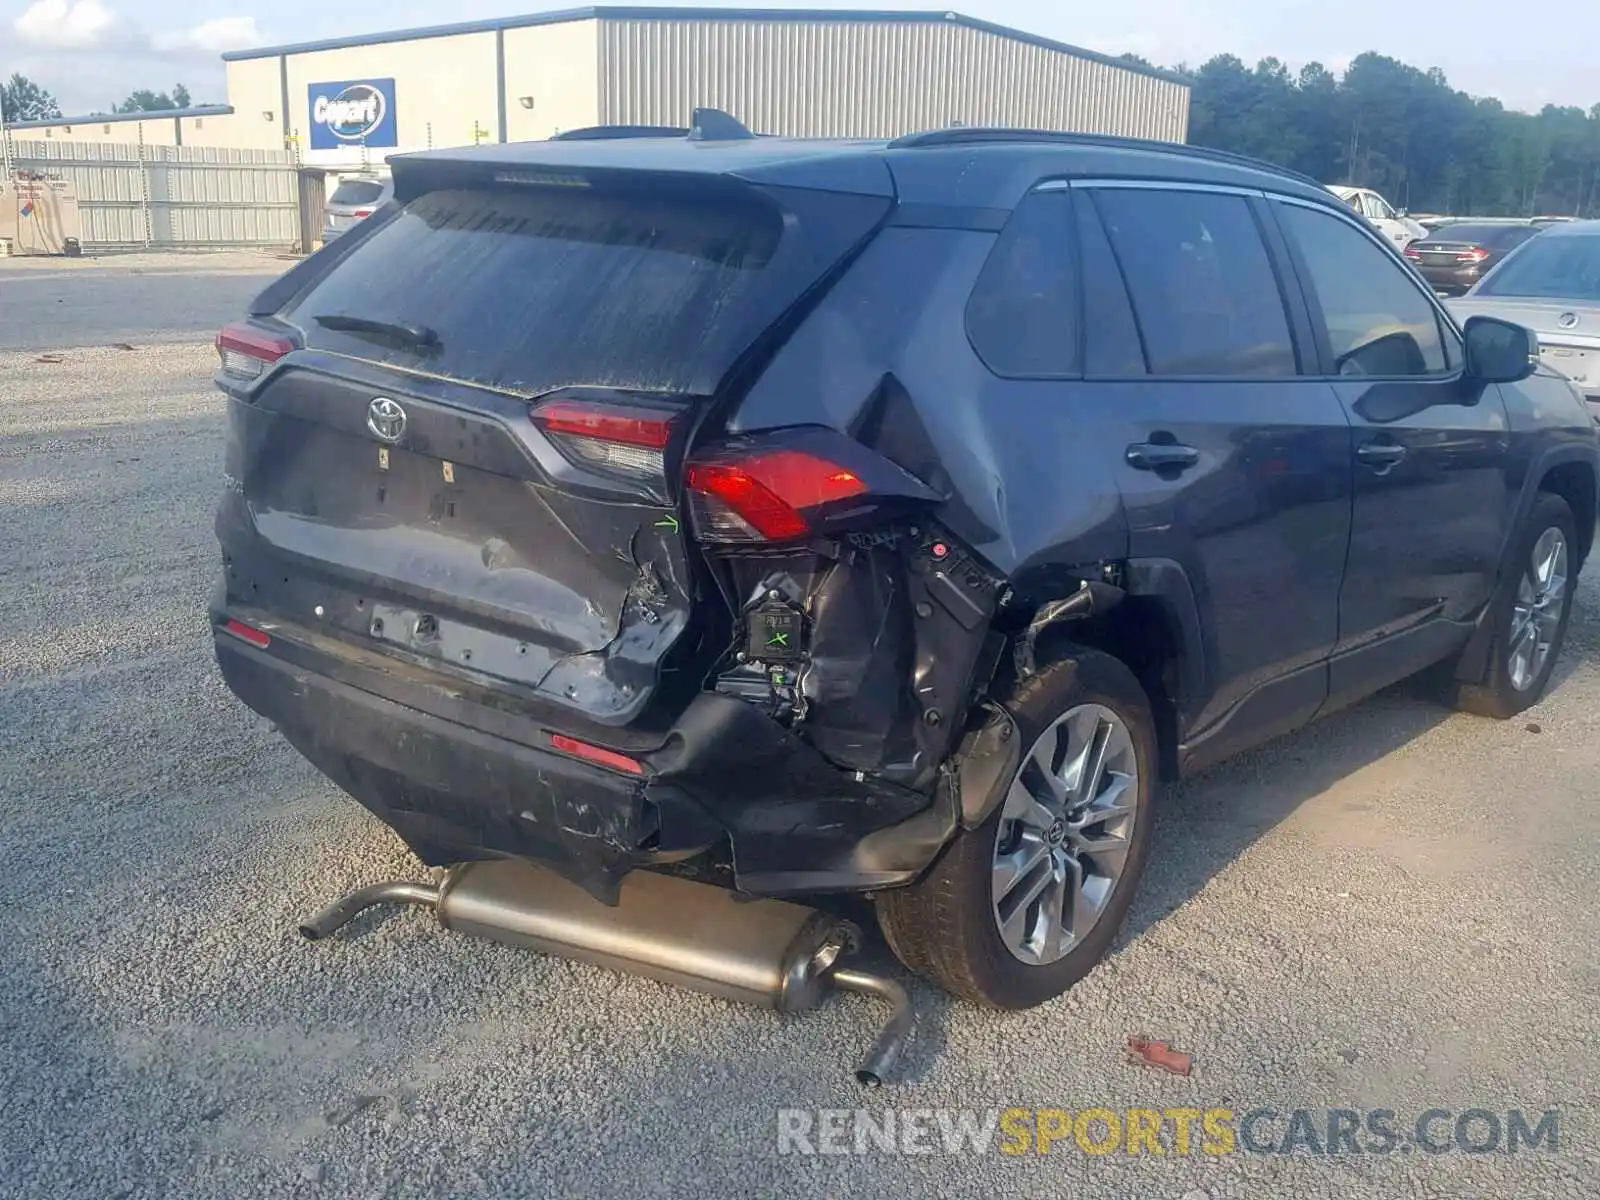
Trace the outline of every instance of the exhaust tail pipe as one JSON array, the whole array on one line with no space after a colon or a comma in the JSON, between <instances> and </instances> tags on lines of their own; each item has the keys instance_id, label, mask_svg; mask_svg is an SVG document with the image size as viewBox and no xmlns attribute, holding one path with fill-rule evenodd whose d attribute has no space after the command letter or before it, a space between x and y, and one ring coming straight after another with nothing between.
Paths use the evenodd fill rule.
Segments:
<instances>
[{"instance_id":1,"label":"exhaust tail pipe","mask_svg":"<svg viewBox=\"0 0 1600 1200\"><path fill-rule=\"evenodd\" d=\"M326 938L364 911L380 903L407 903L437 909L440 889L428 885L398 881L373 885L359 889L325 908L298 926L298 930L305 939L314 941Z\"/></svg>"},{"instance_id":2,"label":"exhaust tail pipe","mask_svg":"<svg viewBox=\"0 0 1600 1200\"><path fill-rule=\"evenodd\" d=\"M892 979L836 966L841 956L859 946L859 930L851 923L799 904L773 899L742 900L724 888L641 870L624 878L617 907L608 906L557 873L522 859L467 863L453 867L439 886L394 881L362 888L328 906L298 927L309 941L326 938L368 908L383 903L407 903L433 908L442 927L494 941L644 976L730 1000L791 1013L814 1007L832 987L884 1000L891 1014L855 1075L864 1085L877 1086L889 1075L914 1025L915 1014L906 990Z\"/></svg>"}]
</instances>

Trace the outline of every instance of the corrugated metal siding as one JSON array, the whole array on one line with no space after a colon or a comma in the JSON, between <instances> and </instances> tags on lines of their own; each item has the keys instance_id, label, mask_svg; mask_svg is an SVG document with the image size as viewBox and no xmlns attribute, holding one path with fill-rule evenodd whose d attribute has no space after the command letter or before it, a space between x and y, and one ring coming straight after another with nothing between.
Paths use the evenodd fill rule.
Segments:
<instances>
[{"instance_id":1,"label":"corrugated metal siding","mask_svg":"<svg viewBox=\"0 0 1600 1200\"><path fill-rule=\"evenodd\" d=\"M697 104L723 108L760 133L820 137L888 137L960 123L1107 133L1182 142L1187 138L1188 89L1185 85L1060 51L961 26L921 23L764 21L626 20L601 18L600 116L607 123L684 124Z\"/></svg>"},{"instance_id":2,"label":"corrugated metal siding","mask_svg":"<svg viewBox=\"0 0 1600 1200\"><path fill-rule=\"evenodd\" d=\"M132 143L69 143L38 140L12 143L13 167L68 179L77 193L84 247L101 249L140 246L293 246L299 239L297 172L287 153L276 151L206 147L151 146Z\"/></svg>"}]
</instances>

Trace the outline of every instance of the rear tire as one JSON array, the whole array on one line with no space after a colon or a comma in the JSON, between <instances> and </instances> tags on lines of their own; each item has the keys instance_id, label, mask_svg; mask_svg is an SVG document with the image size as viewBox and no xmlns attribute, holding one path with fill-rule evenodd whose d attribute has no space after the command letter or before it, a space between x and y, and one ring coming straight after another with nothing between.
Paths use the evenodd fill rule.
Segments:
<instances>
[{"instance_id":1,"label":"rear tire","mask_svg":"<svg viewBox=\"0 0 1600 1200\"><path fill-rule=\"evenodd\" d=\"M1543 697L1563 643L1575 593L1577 541L1575 520L1567 501L1551 493L1539 493L1520 532L1511 572L1502 580L1489 613L1495 630L1483 679L1470 683L1455 682L1449 700L1462 711L1503 720L1518 715Z\"/></svg>"},{"instance_id":2,"label":"rear tire","mask_svg":"<svg viewBox=\"0 0 1600 1200\"><path fill-rule=\"evenodd\" d=\"M1131 671L1117 659L1095 650L1076 646L1018 686L1004 704L1014 716L1024 755L1021 768L994 813L977 828L962 831L918 883L879 894L876 903L880 925L892 950L906 966L960 997L1004 1010L1030 1008L1060 996L1105 955L1127 915L1147 854L1159 758L1150 703Z\"/></svg>"}]
</instances>

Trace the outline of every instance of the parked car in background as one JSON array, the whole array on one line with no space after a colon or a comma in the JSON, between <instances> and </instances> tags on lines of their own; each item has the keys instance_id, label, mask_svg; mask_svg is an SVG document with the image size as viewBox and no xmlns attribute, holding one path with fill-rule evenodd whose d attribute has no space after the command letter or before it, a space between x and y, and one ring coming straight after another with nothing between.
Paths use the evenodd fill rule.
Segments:
<instances>
[{"instance_id":1,"label":"parked car in background","mask_svg":"<svg viewBox=\"0 0 1600 1200\"><path fill-rule=\"evenodd\" d=\"M1447 305L1461 321L1477 315L1488 315L1522 324L1537 333L1541 360L1571 379L1590 403L1591 410L1600 418L1600 221L1554 223L1509 255L1462 298Z\"/></svg>"},{"instance_id":2,"label":"parked car in background","mask_svg":"<svg viewBox=\"0 0 1600 1200\"><path fill-rule=\"evenodd\" d=\"M1528 222L1505 223L1464 221L1449 224L1406 246L1403 252L1435 290L1445 295L1465 293L1511 251L1541 232L1540 228Z\"/></svg>"},{"instance_id":3,"label":"parked car in background","mask_svg":"<svg viewBox=\"0 0 1600 1200\"><path fill-rule=\"evenodd\" d=\"M1380 233L1398 247L1402 248L1411 242L1427 235L1428 231L1423 225L1409 217L1403 210L1397 211L1378 193L1370 189L1336 185L1329 188L1331 192L1369 220Z\"/></svg>"},{"instance_id":4,"label":"parked car in background","mask_svg":"<svg viewBox=\"0 0 1600 1200\"><path fill-rule=\"evenodd\" d=\"M373 213L378 207L392 198L394 191L392 178L387 173L373 172L362 172L341 177L334 191L325 204L323 242L327 243Z\"/></svg>"}]
</instances>

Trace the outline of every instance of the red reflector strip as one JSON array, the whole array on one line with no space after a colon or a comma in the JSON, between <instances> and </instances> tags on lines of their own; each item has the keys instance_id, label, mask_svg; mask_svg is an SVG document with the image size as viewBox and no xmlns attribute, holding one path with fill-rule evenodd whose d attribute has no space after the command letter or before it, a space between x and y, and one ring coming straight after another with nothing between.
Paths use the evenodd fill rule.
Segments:
<instances>
[{"instance_id":1,"label":"red reflector strip","mask_svg":"<svg viewBox=\"0 0 1600 1200\"><path fill-rule=\"evenodd\" d=\"M244 641L258 648L265 648L270 645L270 636L266 633L245 624L235 619L229 619L225 624L224 628L230 633Z\"/></svg>"},{"instance_id":2,"label":"red reflector strip","mask_svg":"<svg viewBox=\"0 0 1600 1200\"><path fill-rule=\"evenodd\" d=\"M630 757L589 744L562 734L553 734L551 741L554 749L577 758L629 774L640 775L644 774L642 764Z\"/></svg>"},{"instance_id":3,"label":"red reflector strip","mask_svg":"<svg viewBox=\"0 0 1600 1200\"><path fill-rule=\"evenodd\" d=\"M644 409L612 405L598 405L569 400L552 400L538 405L531 414L536 424L547 432L585 437L604 441L661 450L666 447L671 437L673 415Z\"/></svg>"}]
</instances>

